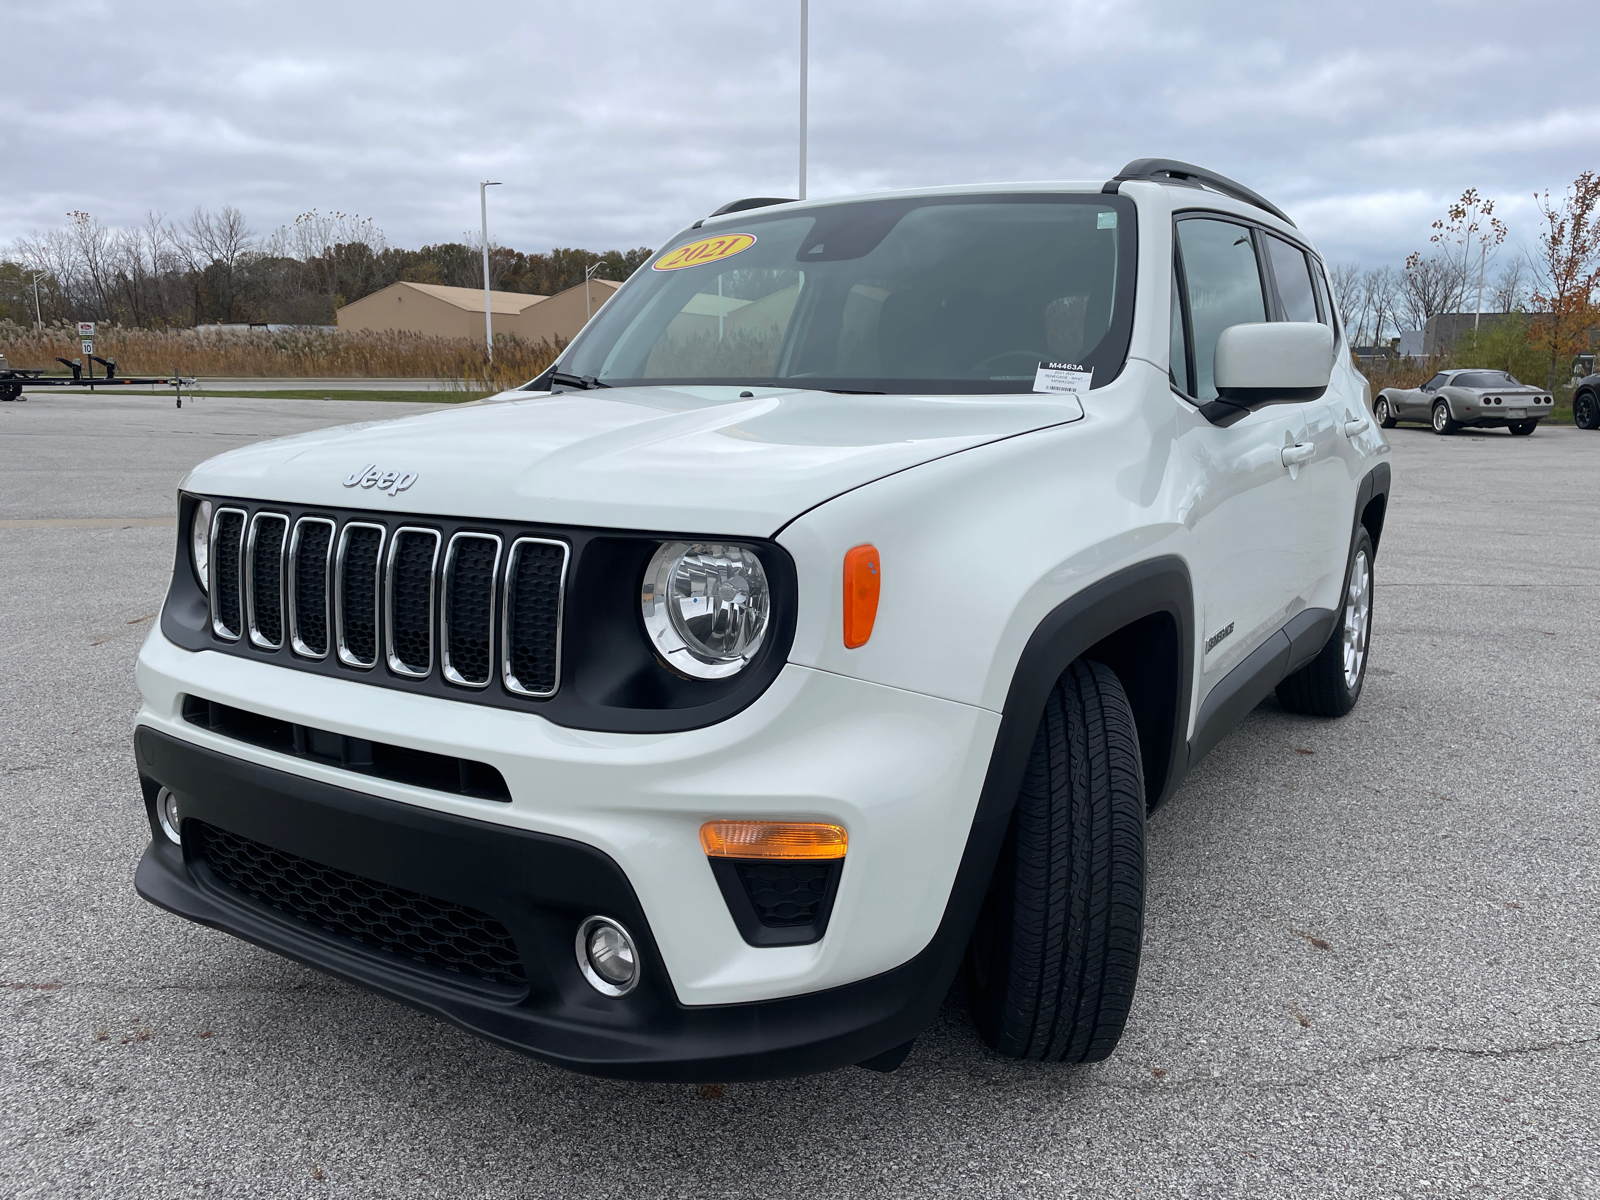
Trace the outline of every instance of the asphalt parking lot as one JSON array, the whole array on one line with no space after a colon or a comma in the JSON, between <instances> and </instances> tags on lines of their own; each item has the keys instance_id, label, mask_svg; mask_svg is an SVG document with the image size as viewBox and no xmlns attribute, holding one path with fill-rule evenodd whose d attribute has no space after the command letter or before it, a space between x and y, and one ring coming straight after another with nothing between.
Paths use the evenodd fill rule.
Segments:
<instances>
[{"instance_id":1,"label":"asphalt parking lot","mask_svg":"<svg viewBox=\"0 0 1600 1200\"><path fill-rule=\"evenodd\" d=\"M147 905L132 892L133 868L148 836L130 751L135 655L161 602L171 564L173 491L186 468L215 452L262 437L422 411L410 404L145 399L46 396L0 407L0 721L6 749L0 775L0 1196L86 1197L983 1196L1600 1196L1600 578L1600 434L1542 428L1531 438L1392 430L1395 492L1377 563L1374 655L1362 705L1338 723L1290 716L1268 701L1197 770L1152 824L1146 955L1127 1037L1108 1063L1072 1068L1001 1061L978 1042L956 993L900 1070L707 1088L594 1081L531 1061Z\"/></svg>"}]
</instances>

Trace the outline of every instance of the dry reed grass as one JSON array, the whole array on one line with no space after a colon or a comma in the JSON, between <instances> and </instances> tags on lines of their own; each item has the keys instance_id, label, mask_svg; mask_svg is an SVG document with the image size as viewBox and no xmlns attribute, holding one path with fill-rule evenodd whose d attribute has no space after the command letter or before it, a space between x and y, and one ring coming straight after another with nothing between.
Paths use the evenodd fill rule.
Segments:
<instances>
[{"instance_id":1,"label":"dry reed grass","mask_svg":"<svg viewBox=\"0 0 1600 1200\"><path fill-rule=\"evenodd\" d=\"M422 378L438 380L464 390L496 391L524 383L545 369L565 345L498 338L492 364L481 342L396 331L350 332L327 330L147 330L102 324L96 329L96 356L116 361L119 374L174 374L197 377ZM0 323L0 352L12 367L60 370L54 359L82 357L75 327L64 324L37 331L8 321Z\"/></svg>"}]
</instances>

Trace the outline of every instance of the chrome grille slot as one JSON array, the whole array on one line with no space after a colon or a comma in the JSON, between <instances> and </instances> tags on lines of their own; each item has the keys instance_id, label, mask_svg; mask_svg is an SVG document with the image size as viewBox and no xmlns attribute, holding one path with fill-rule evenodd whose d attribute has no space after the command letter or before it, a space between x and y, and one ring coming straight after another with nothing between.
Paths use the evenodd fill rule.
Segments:
<instances>
[{"instance_id":1,"label":"chrome grille slot","mask_svg":"<svg viewBox=\"0 0 1600 1200\"><path fill-rule=\"evenodd\" d=\"M210 603L212 628L217 637L230 641L238 640L243 632L242 591L241 571L244 555L243 543L246 526L246 513L238 508L218 508L213 517L209 555L210 571Z\"/></svg>"},{"instance_id":2,"label":"chrome grille slot","mask_svg":"<svg viewBox=\"0 0 1600 1200\"><path fill-rule=\"evenodd\" d=\"M366 669L376 665L378 650L378 620L382 554L386 531L382 525L352 521L344 526L339 540L335 573L335 606L338 658L347 665Z\"/></svg>"},{"instance_id":3,"label":"chrome grille slot","mask_svg":"<svg viewBox=\"0 0 1600 1200\"><path fill-rule=\"evenodd\" d=\"M534 697L552 696L559 687L562 610L569 548L565 542L536 538L520 538L512 544L507 563L503 640L503 678L505 687L513 693Z\"/></svg>"},{"instance_id":4,"label":"chrome grille slot","mask_svg":"<svg viewBox=\"0 0 1600 1200\"><path fill-rule=\"evenodd\" d=\"M288 526L287 517L280 513L257 512L251 520L245 555L246 581L244 592L251 643L259 648L275 650L283 645L283 554Z\"/></svg>"},{"instance_id":5,"label":"chrome grille slot","mask_svg":"<svg viewBox=\"0 0 1600 1200\"><path fill-rule=\"evenodd\" d=\"M494 621L501 538L493 535L462 532L450 538L442 574L442 631L441 666L444 677L451 683L478 688L487 687L494 675Z\"/></svg>"},{"instance_id":6,"label":"chrome grille slot","mask_svg":"<svg viewBox=\"0 0 1600 1200\"><path fill-rule=\"evenodd\" d=\"M329 568L335 524L328 518L305 517L296 522L289 552L289 629L291 645L296 653L304 657L320 659L327 655L329 647Z\"/></svg>"},{"instance_id":7,"label":"chrome grille slot","mask_svg":"<svg viewBox=\"0 0 1600 1200\"><path fill-rule=\"evenodd\" d=\"M389 668L396 673L414 678L425 678L431 670L434 620L435 572L441 536L435 530L412 527L402 527L395 531L390 547L386 574L387 608L387 659Z\"/></svg>"}]
</instances>

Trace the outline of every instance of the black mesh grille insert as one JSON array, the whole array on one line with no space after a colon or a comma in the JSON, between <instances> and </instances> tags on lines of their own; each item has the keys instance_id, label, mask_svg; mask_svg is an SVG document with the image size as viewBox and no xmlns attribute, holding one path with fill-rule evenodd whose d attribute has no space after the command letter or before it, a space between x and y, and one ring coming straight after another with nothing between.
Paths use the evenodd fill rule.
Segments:
<instances>
[{"instance_id":1,"label":"black mesh grille insert","mask_svg":"<svg viewBox=\"0 0 1600 1200\"><path fill-rule=\"evenodd\" d=\"M463 537L456 541L445 587L446 622L448 630L447 654L451 668L463 682L486 685L492 677L493 601L498 542L486 537Z\"/></svg>"},{"instance_id":2,"label":"black mesh grille insert","mask_svg":"<svg viewBox=\"0 0 1600 1200\"><path fill-rule=\"evenodd\" d=\"M556 685L561 580L566 554L565 545L526 541L514 546L510 576L510 592L507 600L509 641L507 656L515 686L527 692L542 694L553 692Z\"/></svg>"},{"instance_id":3,"label":"black mesh grille insert","mask_svg":"<svg viewBox=\"0 0 1600 1200\"><path fill-rule=\"evenodd\" d=\"M299 527L299 535L294 554L294 615L296 635L307 652L316 656L326 655L328 648L327 607L328 565L328 550L332 535L332 526L318 521L305 521Z\"/></svg>"},{"instance_id":4,"label":"black mesh grille insert","mask_svg":"<svg viewBox=\"0 0 1600 1200\"><path fill-rule=\"evenodd\" d=\"M438 534L426 531L402 530L396 534L389 596L392 646L396 666L418 675L426 674L431 666L431 645L433 570L438 544Z\"/></svg>"},{"instance_id":5,"label":"black mesh grille insert","mask_svg":"<svg viewBox=\"0 0 1600 1200\"><path fill-rule=\"evenodd\" d=\"M807 926L816 922L828 895L829 886L838 868L836 861L782 863L760 862L736 862L736 871L762 924L769 927Z\"/></svg>"},{"instance_id":6,"label":"black mesh grille insert","mask_svg":"<svg viewBox=\"0 0 1600 1200\"><path fill-rule=\"evenodd\" d=\"M240 512L224 510L217 517L211 568L212 586L215 590L215 616L222 628L231 636L237 637L242 631L241 592L240 574L244 517Z\"/></svg>"},{"instance_id":7,"label":"black mesh grille insert","mask_svg":"<svg viewBox=\"0 0 1600 1200\"><path fill-rule=\"evenodd\" d=\"M281 645L283 637L282 584L282 554L287 526L285 518L259 514L255 520L250 565L252 612L255 632L262 641L274 647Z\"/></svg>"},{"instance_id":8,"label":"black mesh grille insert","mask_svg":"<svg viewBox=\"0 0 1600 1200\"><path fill-rule=\"evenodd\" d=\"M481 912L317 863L191 819L185 826L186 842L192 835L199 855L219 881L265 905L314 926L400 957L497 983L518 986L527 981L512 935L504 925Z\"/></svg>"},{"instance_id":9,"label":"black mesh grille insert","mask_svg":"<svg viewBox=\"0 0 1600 1200\"><path fill-rule=\"evenodd\" d=\"M361 526L346 527L342 576L340 583L342 598L342 637L347 653L362 665L374 665L377 655L377 622L376 597L379 557L383 535L379 529Z\"/></svg>"}]
</instances>

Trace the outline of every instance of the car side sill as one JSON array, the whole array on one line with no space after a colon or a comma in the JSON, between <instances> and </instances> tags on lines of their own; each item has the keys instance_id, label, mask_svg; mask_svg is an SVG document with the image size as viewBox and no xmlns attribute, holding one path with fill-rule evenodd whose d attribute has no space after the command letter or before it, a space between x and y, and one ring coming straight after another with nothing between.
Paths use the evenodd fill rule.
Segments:
<instances>
[{"instance_id":1,"label":"car side sill","mask_svg":"<svg viewBox=\"0 0 1600 1200\"><path fill-rule=\"evenodd\" d=\"M1311 608L1301 612L1242 661L1211 689L1202 703L1195 735L1190 743L1188 763L1191 768L1230 733L1282 680L1316 657L1332 633L1337 613L1327 609Z\"/></svg>"}]
</instances>

